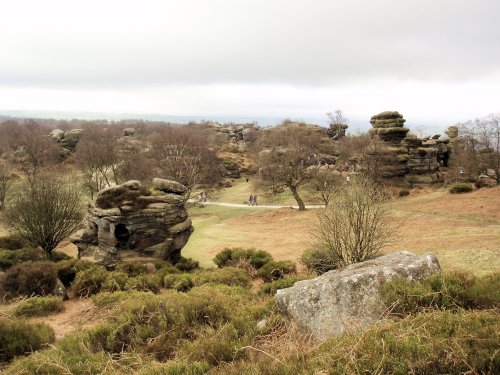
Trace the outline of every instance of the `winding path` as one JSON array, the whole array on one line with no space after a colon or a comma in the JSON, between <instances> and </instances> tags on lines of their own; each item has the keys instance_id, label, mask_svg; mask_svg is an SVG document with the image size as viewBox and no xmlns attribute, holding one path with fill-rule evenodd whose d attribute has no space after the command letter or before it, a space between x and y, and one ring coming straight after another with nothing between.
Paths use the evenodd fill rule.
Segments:
<instances>
[{"instance_id":1,"label":"winding path","mask_svg":"<svg viewBox=\"0 0 500 375\"><path fill-rule=\"evenodd\" d=\"M190 203L194 203L206 205L221 206L228 207L232 207L252 209L257 209L261 208L272 209L289 208L298 209L298 205L264 205L250 206L247 204L228 203L222 202L215 202L211 201L203 202L199 202L196 200L189 200ZM323 208L323 205L305 205L306 209L314 209Z\"/></svg>"}]
</instances>

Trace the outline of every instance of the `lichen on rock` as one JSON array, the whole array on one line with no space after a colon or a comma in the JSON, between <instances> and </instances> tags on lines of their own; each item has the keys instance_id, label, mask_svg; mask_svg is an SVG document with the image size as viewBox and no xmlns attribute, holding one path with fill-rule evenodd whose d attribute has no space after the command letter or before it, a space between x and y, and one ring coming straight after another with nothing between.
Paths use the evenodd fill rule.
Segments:
<instances>
[{"instance_id":1,"label":"lichen on rock","mask_svg":"<svg viewBox=\"0 0 500 375\"><path fill-rule=\"evenodd\" d=\"M109 268L113 268L125 252L132 252L139 256L169 260L175 263L180 257L180 251L187 242L194 229L188 216L182 195L185 190L184 186L174 181L159 179L155 179L153 183L154 189L151 191L143 187L140 181L133 180L120 185L113 186L100 191L94 204L88 207L87 224L85 229L77 232L72 241L78 247L79 257L89 259Z\"/></svg>"}]
</instances>

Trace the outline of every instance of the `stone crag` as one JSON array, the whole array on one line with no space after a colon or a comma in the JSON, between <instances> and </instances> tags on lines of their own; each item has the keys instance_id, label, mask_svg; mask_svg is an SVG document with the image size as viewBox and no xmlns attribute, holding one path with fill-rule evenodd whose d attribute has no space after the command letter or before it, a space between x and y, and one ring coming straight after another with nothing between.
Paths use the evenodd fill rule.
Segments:
<instances>
[{"instance_id":1,"label":"stone crag","mask_svg":"<svg viewBox=\"0 0 500 375\"><path fill-rule=\"evenodd\" d=\"M139 181L129 181L123 184L110 187L99 192L95 204L88 207L87 227L83 230L77 232L72 241L78 248L79 257L87 258L112 269L121 258L121 252L131 251L140 256L169 260L175 263L180 257L180 251L187 242L194 229L188 216L182 195L185 190L184 186L174 181L159 179L154 179L152 191L145 189Z\"/></svg>"},{"instance_id":2,"label":"stone crag","mask_svg":"<svg viewBox=\"0 0 500 375\"><path fill-rule=\"evenodd\" d=\"M400 276L413 280L418 280L436 273L440 273L440 266L436 257L430 253L420 256L407 252L400 252L387 255L371 260L351 265L341 270L330 271L314 279L296 282L293 287L279 290L276 295L276 301L279 309L293 322L315 336L319 341L340 334L346 331L365 328L379 321L385 314L386 308L380 300L379 287L385 282L395 277Z\"/></svg>"}]
</instances>

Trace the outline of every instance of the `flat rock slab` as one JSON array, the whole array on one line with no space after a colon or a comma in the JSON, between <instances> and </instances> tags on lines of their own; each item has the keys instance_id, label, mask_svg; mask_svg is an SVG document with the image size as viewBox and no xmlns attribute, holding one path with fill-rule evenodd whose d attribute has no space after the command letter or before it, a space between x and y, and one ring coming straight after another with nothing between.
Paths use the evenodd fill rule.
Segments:
<instances>
[{"instance_id":1,"label":"flat rock slab","mask_svg":"<svg viewBox=\"0 0 500 375\"><path fill-rule=\"evenodd\" d=\"M441 269L437 258L430 253L420 256L407 252L400 252L390 254L371 260L351 265L341 270L330 271L314 279L296 282L294 287L278 290L275 298L279 309L294 323L313 334L318 340L323 340L350 330L365 328L382 319L386 312L386 308L381 301L379 291L381 285L395 277L401 276L413 280L419 280L436 273L440 273Z\"/></svg>"}]
</instances>

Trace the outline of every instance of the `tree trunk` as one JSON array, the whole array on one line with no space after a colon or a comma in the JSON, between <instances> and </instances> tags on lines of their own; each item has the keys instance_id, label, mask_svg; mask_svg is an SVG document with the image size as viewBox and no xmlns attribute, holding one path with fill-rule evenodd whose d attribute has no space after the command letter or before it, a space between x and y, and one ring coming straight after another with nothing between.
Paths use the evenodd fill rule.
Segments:
<instances>
[{"instance_id":1,"label":"tree trunk","mask_svg":"<svg viewBox=\"0 0 500 375\"><path fill-rule=\"evenodd\" d=\"M297 190L297 187L296 187L292 185L289 187L294 197L298 204L299 210L305 210L305 205L303 201L300 197Z\"/></svg>"}]
</instances>

